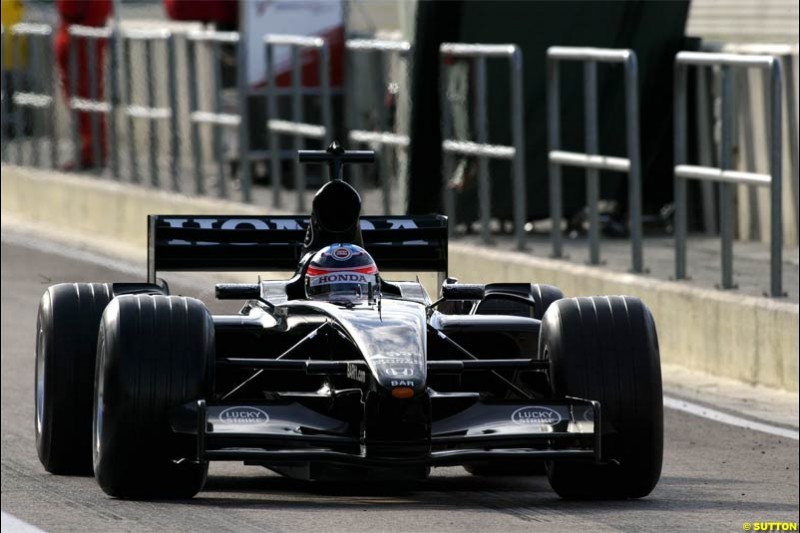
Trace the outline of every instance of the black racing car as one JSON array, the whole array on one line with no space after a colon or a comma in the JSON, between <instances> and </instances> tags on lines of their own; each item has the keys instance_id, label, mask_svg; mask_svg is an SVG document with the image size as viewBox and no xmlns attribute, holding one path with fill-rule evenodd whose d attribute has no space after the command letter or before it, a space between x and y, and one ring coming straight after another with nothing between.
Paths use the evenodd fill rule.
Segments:
<instances>
[{"instance_id":1,"label":"black racing car","mask_svg":"<svg viewBox=\"0 0 800 533\"><path fill-rule=\"evenodd\" d=\"M660 477L663 444L662 392L656 327L649 309L638 299L626 296L565 298L555 286L526 283L461 284L447 276L448 226L444 216L360 216L360 197L340 178L341 163L370 160L371 152L346 152L334 144L325 152L301 152L300 160L330 163L332 179L315 196L311 217L154 215L148 218L148 283L65 283L48 287L42 298L38 314L36 357L36 440L39 458L47 471L59 474L93 473L104 491L112 496L136 498L191 497L202 489L210 461L237 461L262 466L284 475L311 480L348 479L423 480L435 466L461 465L478 475L533 472L544 465L553 490L565 498L634 498L649 495ZM442 291L432 299L419 281L390 281L382 277L356 302L322 301L308 296L306 276L313 253L334 242L364 246L382 272L439 271ZM190 271L295 271L291 279L215 286L217 299L244 301L239 314L212 316L200 300L171 294L157 272Z\"/></svg>"}]
</instances>

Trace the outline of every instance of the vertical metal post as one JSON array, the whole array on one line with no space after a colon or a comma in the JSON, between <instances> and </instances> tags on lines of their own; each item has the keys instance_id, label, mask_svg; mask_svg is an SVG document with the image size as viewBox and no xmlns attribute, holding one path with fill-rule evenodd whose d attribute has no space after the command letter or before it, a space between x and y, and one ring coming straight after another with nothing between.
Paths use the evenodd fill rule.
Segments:
<instances>
[{"instance_id":1,"label":"vertical metal post","mask_svg":"<svg viewBox=\"0 0 800 533\"><path fill-rule=\"evenodd\" d=\"M28 80L32 82L32 78L38 81L42 68L40 59L41 49L41 36L37 34L28 36L29 45L28 71L34 75L28 76ZM41 132L38 126L40 122L40 113L44 110L41 108L34 108L31 114L31 139L30 146L32 166L37 167L40 165L40 154ZM41 92L38 87L34 87L36 92Z\"/></svg>"},{"instance_id":2,"label":"vertical metal post","mask_svg":"<svg viewBox=\"0 0 800 533\"><path fill-rule=\"evenodd\" d=\"M35 74L38 86L37 91L50 99L48 107L40 109L40 111L37 115L37 134L38 146L36 152L37 161L36 166L42 166L42 154L46 152L51 143L50 134L52 120L52 116L55 111L55 98L47 82L49 75L47 71L53 69L48 67L53 63L48 63L49 55L48 48L50 41L49 37L52 32L48 32L37 37L36 68Z\"/></svg>"},{"instance_id":3,"label":"vertical metal post","mask_svg":"<svg viewBox=\"0 0 800 533\"><path fill-rule=\"evenodd\" d=\"M326 132L325 145L327 146L333 139L333 128L332 107L330 85L330 54L328 44L326 43L319 49L320 65L320 77L322 117L323 124Z\"/></svg>"},{"instance_id":4,"label":"vertical metal post","mask_svg":"<svg viewBox=\"0 0 800 533\"><path fill-rule=\"evenodd\" d=\"M99 69L97 47L98 49L98 40L93 37L85 37L84 42L87 52L86 68L89 75L89 100L95 102L99 100L98 91L99 82L97 74ZM90 127L92 150L92 162L93 172L97 174L101 172L102 161L101 144L104 140L100 139L100 114L94 111L89 113Z\"/></svg>"},{"instance_id":5,"label":"vertical metal post","mask_svg":"<svg viewBox=\"0 0 800 533\"><path fill-rule=\"evenodd\" d=\"M73 102L78 96L79 85L78 84L77 65L80 41L81 37L73 36L69 40L69 99L68 106L71 110L72 125L72 133L74 157L76 168L82 167L82 149L83 139L81 138L79 125L80 119L80 114L74 107Z\"/></svg>"},{"instance_id":6,"label":"vertical metal post","mask_svg":"<svg viewBox=\"0 0 800 533\"><path fill-rule=\"evenodd\" d=\"M445 213L448 218L448 232L451 238L454 234L456 222L455 197L455 192L450 186L450 182L453 172L453 157L446 151L442 150L442 196L444 200L444 209ZM449 108L448 85L447 80L449 71L446 60L440 55L439 82L440 106L440 115L441 139L445 139L449 138L452 127L452 119Z\"/></svg>"},{"instance_id":7,"label":"vertical metal post","mask_svg":"<svg viewBox=\"0 0 800 533\"><path fill-rule=\"evenodd\" d=\"M643 257L642 242L643 238L642 225L641 161L640 155L639 132L638 76L638 66L636 55L631 53L625 63L626 111L627 148L629 161L629 194L630 232L632 243L632 261L631 268L633 272L640 273L645 271Z\"/></svg>"},{"instance_id":8,"label":"vertical metal post","mask_svg":"<svg viewBox=\"0 0 800 533\"><path fill-rule=\"evenodd\" d=\"M45 86L51 97L51 102L49 122L50 126L50 154L51 168L56 169L59 167L59 131L58 126L59 124L56 104L57 100L58 90L54 68L45 68ZM47 61L46 65L56 65L54 33L51 32L47 41Z\"/></svg>"},{"instance_id":9,"label":"vertical metal post","mask_svg":"<svg viewBox=\"0 0 800 533\"><path fill-rule=\"evenodd\" d=\"M175 49L175 36L171 34L166 37L165 43L167 55L167 80L168 85L167 89L170 114L169 118L170 156L170 173L172 184L172 189L178 193L181 189L179 169L180 157L179 134L178 115L177 92L177 81Z\"/></svg>"},{"instance_id":10,"label":"vertical metal post","mask_svg":"<svg viewBox=\"0 0 800 533\"><path fill-rule=\"evenodd\" d=\"M1 153L2 161L7 161L8 135L8 122L9 102L8 83L7 85L5 65L4 61L5 53L0 50L0 74L2 85L0 89L2 92L2 106L0 124L0 129L2 137L1 146ZM0 25L0 40L5 44L5 27Z\"/></svg>"},{"instance_id":11,"label":"vertical metal post","mask_svg":"<svg viewBox=\"0 0 800 533\"><path fill-rule=\"evenodd\" d=\"M598 152L598 128L597 89L597 63L591 59L584 63L585 146L586 153L595 156ZM599 188L599 173L597 169L587 167L585 172L586 178L586 191L589 214L589 232L590 254L589 263L593 265L600 265L599 220L598 206L600 193Z\"/></svg>"},{"instance_id":12,"label":"vertical metal post","mask_svg":"<svg viewBox=\"0 0 800 533\"><path fill-rule=\"evenodd\" d=\"M708 105L709 95L707 77L708 71L707 67L698 67L696 71L697 132L697 136L699 148L699 161L701 165L711 167L715 166L714 150L712 149L713 139L710 110ZM704 181L700 183L701 188L703 223L706 234L713 235L717 234L717 219L716 214L717 208L714 199L715 183Z\"/></svg>"},{"instance_id":13,"label":"vertical metal post","mask_svg":"<svg viewBox=\"0 0 800 533\"><path fill-rule=\"evenodd\" d=\"M771 68L759 71L762 89L763 116L765 117L766 131L765 139L766 139L767 152L771 154L773 148L772 135L772 130L770 125L772 100L772 73ZM764 219L758 205L758 201L757 192L755 187L748 187L748 192L751 198L750 203L751 239L760 239L761 235L760 229ZM777 56L775 61L781 61ZM772 158L768 156L768 161Z\"/></svg>"},{"instance_id":14,"label":"vertical metal post","mask_svg":"<svg viewBox=\"0 0 800 533\"><path fill-rule=\"evenodd\" d=\"M108 86L108 95L107 100L109 104L109 110L107 114L108 120L108 140L107 155L109 159L111 175L115 179L120 179L119 166L119 151L117 133L117 106L120 100L118 86L119 60L120 59L118 45L119 32L118 28L113 28L107 39L109 59Z\"/></svg>"},{"instance_id":15,"label":"vertical metal post","mask_svg":"<svg viewBox=\"0 0 800 533\"><path fill-rule=\"evenodd\" d=\"M517 250L524 250L526 246L526 239L525 226L527 218L527 200L525 163L524 114L523 77L523 63L522 54L519 48L515 46L511 61L510 70L511 104L510 108L511 114L510 120L512 128L512 140L515 150L515 154L513 162L513 197L514 227Z\"/></svg>"},{"instance_id":16,"label":"vertical metal post","mask_svg":"<svg viewBox=\"0 0 800 533\"><path fill-rule=\"evenodd\" d=\"M15 154L16 158L16 164L23 164L24 129L22 107L17 105L14 101L15 95L22 90L22 76L21 71L22 59L21 46L22 37L18 34L12 32L12 61L13 65L12 76L13 83L11 99L13 106L15 142L16 146Z\"/></svg>"},{"instance_id":17,"label":"vertical metal post","mask_svg":"<svg viewBox=\"0 0 800 533\"><path fill-rule=\"evenodd\" d=\"M159 152L159 138L156 120L148 120L149 160L151 183L154 187L160 187ZM145 50L147 74L146 79L147 102L146 105L150 108L155 108L155 90L153 76L154 76L153 57L153 40L147 39L143 41Z\"/></svg>"},{"instance_id":18,"label":"vertical metal post","mask_svg":"<svg viewBox=\"0 0 800 533\"><path fill-rule=\"evenodd\" d=\"M240 120L238 132L239 138L239 166L242 200L247 203L252 202L251 191L251 176L249 131L249 83L247 73L247 44L244 34L240 34L240 38L236 43L237 73L237 87L240 110Z\"/></svg>"},{"instance_id":19,"label":"vertical metal post","mask_svg":"<svg viewBox=\"0 0 800 533\"><path fill-rule=\"evenodd\" d=\"M38 61L37 78L40 84L38 92L47 96L50 100L47 108L37 115L40 117L40 123L38 139L39 143L39 154L45 152L48 147L52 145L51 131L55 113L56 95L49 82L53 64L50 55L52 50L51 43L52 32L48 32L38 37L39 43L37 55Z\"/></svg>"},{"instance_id":20,"label":"vertical metal post","mask_svg":"<svg viewBox=\"0 0 800 533\"><path fill-rule=\"evenodd\" d=\"M217 179L218 195L223 198L227 198L228 194L224 168L224 158L220 126L212 124L212 129L213 147L215 162L217 166ZM214 113L221 113L222 104L221 100L222 84L221 63L220 42L215 40L211 44L211 49L213 80L213 93L212 97Z\"/></svg>"},{"instance_id":21,"label":"vertical metal post","mask_svg":"<svg viewBox=\"0 0 800 533\"><path fill-rule=\"evenodd\" d=\"M301 92L302 90L302 66L300 62L300 53L297 47L292 47L290 52L291 56L292 72L292 94L291 98L292 118L293 122L303 122L303 101ZM294 158L294 183L297 195L297 211L301 213L305 212L305 194L306 184L304 166L300 164L299 159ZM304 148L304 139L299 135L293 134L293 147L296 154Z\"/></svg>"},{"instance_id":22,"label":"vertical metal post","mask_svg":"<svg viewBox=\"0 0 800 533\"><path fill-rule=\"evenodd\" d=\"M752 97L749 87L748 70L737 70L734 75L737 86L735 97L737 122L742 126L738 129L743 135L743 146L738 152L745 154L744 168L753 171L756 167L756 151L754 135ZM754 240L760 239L760 216L756 186L750 185L747 189L748 208L750 212L750 222L747 237ZM764 85L765 93L765 117L769 114L769 100L767 96L769 89L769 81L767 78ZM735 142L740 141L738 131L734 135ZM741 166L741 160L736 163ZM701 67L698 71L706 70Z\"/></svg>"},{"instance_id":23,"label":"vertical metal post","mask_svg":"<svg viewBox=\"0 0 800 533\"><path fill-rule=\"evenodd\" d=\"M560 95L559 64L555 59L547 57L547 117L548 139L548 152L559 150L560 146ZM561 183L561 166L557 163L550 161L548 165L549 189L549 200L552 228L551 226L552 257L557 258L563 257L563 243L561 227L563 214Z\"/></svg>"},{"instance_id":24,"label":"vertical metal post","mask_svg":"<svg viewBox=\"0 0 800 533\"><path fill-rule=\"evenodd\" d=\"M796 234L800 236L800 148L798 145L798 123L795 119L797 116L797 103L795 99L794 80L794 58L792 54L784 55L784 93L786 97L786 114L788 121L788 126L790 157L792 177L791 181L792 185L793 202L796 228Z\"/></svg>"},{"instance_id":25,"label":"vertical metal post","mask_svg":"<svg viewBox=\"0 0 800 533\"><path fill-rule=\"evenodd\" d=\"M346 109L349 122L349 131L356 129L359 123L358 116L358 107L356 103L361 100L357 96L357 85L355 73L356 69L356 54L351 53L347 53L346 58L348 71L346 73L345 80L347 92L347 96ZM350 165L348 169L350 178L351 185L359 192L363 190L363 173L360 165Z\"/></svg>"},{"instance_id":26,"label":"vertical metal post","mask_svg":"<svg viewBox=\"0 0 800 533\"><path fill-rule=\"evenodd\" d=\"M771 79L770 93L771 97L770 114L771 143L770 147L771 201L771 234L770 238L771 258L771 265L770 296L775 297L783 296L782 287L782 249L783 243L782 216L782 139L781 62L779 58L774 58L770 69ZM794 116L790 116L790 120L794 120Z\"/></svg>"},{"instance_id":27,"label":"vertical metal post","mask_svg":"<svg viewBox=\"0 0 800 533\"><path fill-rule=\"evenodd\" d=\"M200 135L199 124L194 120L190 120L190 127L192 159L195 179L195 192L199 195L205 195L205 180L203 167L202 150L202 145ZM198 78L196 57L197 49L196 41L192 39L186 39L187 55L187 59L189 102L189 111L190 117L194 112L198 111L198 91L197 82Z\"/></svg>"},{"instance_id":28,"label":"vertical metal post","mask_svg":"<svg viewBox=\"0 0 800 533\"><path fill-rule=\"evenodd\" d=\"M272 207L281 207L281 154L280 139L277 132L269 129L270 163L270 180L272 183ZM267 120L274 120L278 115L277 79L275 75L275 48L271 43L266 43L265 46L264 56L267 62Z\"/></svg>"},{"instance_id":29,"label":"vertical metal post","mask_svg":"<svg viewBox=\"0 0 800 533\"><path fill-rule=\"evenodd\" d=\"M381 183L383 212L387 214L391 214L391 182L389 158L392 153L391 147L384 145L379 145L377 154L379 177ZM377 57L379 68L379 72L374 78L376 86L376 95L379 99L379 103L376 107L376 121L375 128L379 131L385 131L387 128L387 120L386 111L381 96L384 92L386 88L383 81L384 64L383 57L380 53Z\"/></svg>"},{"instance_id":30,"label":"vertical metal post","mask_svg":"<svg viewBox=\"0 0 800 533\"><path fill-rule=\"evenodd\" d=\"M127 38L123 33L122 37L123 55L125 64L122 70L125 74L125 99L128 106L133 105L134 99L132 77L133 76L132 45L131 39ZM139 169L137 153L135 149L136 143L136 133L134 117L128 113L127 122L128 140L131 180L134 183L139 183L141 180Z\"/></svg>"},{"instance_id":31,"label":"vertical metal post","mask_svg":"<svg viewBox=\"0 0 800 533\"><path fill-rule=\"evenodd\" d=\"M474 102L476 139L479 144L488 144L488 122L486 104L486 57L478 56L474 60L475 97ZM491 198L489 178L489 160L484 157L478 157L478 178L479 212L481 224L480 232L483 242L491 244Z\"/></svg>"},{"instance_id":32,"label":"vertical metal post","mask_svg":"<svg viewBox=\"0 0 800 533\"><path fill-rule=\"evenodd\" d=\"M391 146L380 144L377 155L379 164L379 169L381 181L382 193L382 205L384 213L388 214L392 214L392 201L391 188L392 182L390 158L393 154L393 150Z\"/></svg>"},{"instance_id":33,"label":"vertical metal post","mask_svg":"<svg viewBox=\"0 0 800 533\"><path fill-rule=\"evenodd\" d=\"M674 167L686 163L687 140L686 135L686 67L676 61L674 67L673 108L674 146ZM674 221L675 247L675 279L686 279L686 239L687 233L686 182L684 178L674 175L674 202L675 206Z\"/></svg>"},{"instance_id":34,"label":"vertical metal post","mask_svg":"<svg viewBox=\"0 0 800 533\"><path fill-rule=\"evenodd\" d=\"M282 188L280 138L275 131L269 129L270 159L270 168L272 191L272 203L273 207L277 208L281 207L281 186ZM274 60L274 46L268 42L265 45L266 75L267 80L266 91L267 107L268 111L267 116L267 120L272 120L277 119L278 114L276 93L277 89L276 85L277 81L275 73Z\"/></svg>"},{"instance_id":35,"label":"vertical metal post","mask_svg":"<svg viewBox=\"0 0 800 533\"><path fill-rule=\"evenodd\" d=\"M733 224L733 185L722 181L720 185L720 222L721 244L721 264L722 274L721 289L727 289L734 288L732 266L733 244L734 229ZM732 169L733 129L733 78L730 65L722 65L721 72L722 95L721 100L722 109L721 114L722 118L721 129L721 166L722 171Z\"/></svg>"}]
</instances>

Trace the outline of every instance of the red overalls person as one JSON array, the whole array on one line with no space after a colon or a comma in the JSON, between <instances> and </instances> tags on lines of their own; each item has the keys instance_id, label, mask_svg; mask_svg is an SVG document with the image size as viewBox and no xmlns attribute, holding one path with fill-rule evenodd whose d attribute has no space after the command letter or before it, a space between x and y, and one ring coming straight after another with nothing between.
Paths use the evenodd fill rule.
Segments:
<instances>
[{"instance_id":1,"label":"red overalls person","mask_svg":"<svg viewBox=\"0 0 800 533\"><path fill-rule=\"evenodd\" d=\"M69 25L78 25L103 27L112 12L112 0L56 0L56 5L60 20L60 24L55 40L55 51L59 68L62 88L67 101L72 95L69 79L70 47L71 36L68 31ZM96 69L97 90L96 99L103 100L103 72L104 58L107 42L103 39L94 39L90 40L74 37L77 45L76 53L77 75L75 95L82 98L91 98L89 68ZM92 166L92 142L90 113L78 112L79 149L78 160L64 166L67 171L76 168L87 168ZM101 151L102 162L106 159L105 117L100 115L99 140ZM96 63L88 66L88 49L89 45L96 45Z\"/></svg>"}]
</instances>

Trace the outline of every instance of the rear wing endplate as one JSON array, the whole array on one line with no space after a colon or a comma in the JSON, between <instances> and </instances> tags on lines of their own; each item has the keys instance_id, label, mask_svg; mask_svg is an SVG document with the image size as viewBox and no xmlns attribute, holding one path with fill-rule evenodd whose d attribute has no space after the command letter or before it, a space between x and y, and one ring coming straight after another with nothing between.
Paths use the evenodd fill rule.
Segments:
<instances>
[{"instance_id":1,"label":"rear wing endplate","mask_svg":"<svg viewBox=\"0 0 800 533\"><path fill-rule=\"evenodd\" d=\"M148 215L148 281L155 284L157 272L170 271L249 272L294 271L300 261L309 216ZM448 266L448 236L447 217L440 215L408 216L362 216L360 222L364 244L382 271L437 272L446 277Z\"/></svg>"}]
</instances>

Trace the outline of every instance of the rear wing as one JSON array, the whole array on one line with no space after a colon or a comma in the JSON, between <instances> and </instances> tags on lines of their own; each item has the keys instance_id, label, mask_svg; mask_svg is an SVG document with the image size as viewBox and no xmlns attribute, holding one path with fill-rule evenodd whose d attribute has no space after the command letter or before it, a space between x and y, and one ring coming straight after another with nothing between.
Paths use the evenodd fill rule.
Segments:
<instances>
[{"instance_id":1,"label":"rear wing","mask_svg":"<svg viewBox=\"0 0 800 533\"><path fill-rule=\"evenodd\" d=\"M309 216L148 215L148 281L155 284L157 272L170 271L253 271L293 271L300 261ZM448 275L448 218L441 215L409 216L362 216L360 222L364 244L382 271L417 271L438 272L440 277Z\"/></svg>"}]
</instances>

